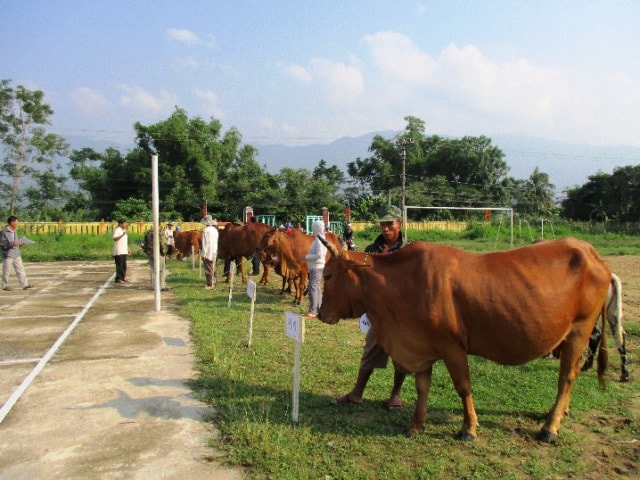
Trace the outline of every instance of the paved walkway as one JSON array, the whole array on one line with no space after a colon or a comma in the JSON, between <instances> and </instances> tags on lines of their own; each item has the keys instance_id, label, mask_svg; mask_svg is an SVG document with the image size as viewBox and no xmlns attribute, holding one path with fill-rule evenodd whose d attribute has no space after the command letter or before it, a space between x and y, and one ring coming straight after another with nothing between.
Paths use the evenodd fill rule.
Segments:
<instances>
[{"instance_id":1,"label":"paved walkway","mask_svg":"<svg viewBox=\"0 0 640 480\"><path fill-rule=\"evenodd\" d=\"M108 281L114 270L112 262L27 264L26 269L34 290L0 292L0 407L10 396L101 287L106 287L0 424L0 479L32 479L45 478L68 479L241 479L243 474L221 465L222 454L206 444L217 433L200 418L210 411L208 406L195 400L185 382L195 377L189 334L189 322L176 315L172 293L162 294L162 312L154 312L153 292L148 288L149 272L146 262L129 262L128 284L119 287Z\"/></svg>"}]
</instances>

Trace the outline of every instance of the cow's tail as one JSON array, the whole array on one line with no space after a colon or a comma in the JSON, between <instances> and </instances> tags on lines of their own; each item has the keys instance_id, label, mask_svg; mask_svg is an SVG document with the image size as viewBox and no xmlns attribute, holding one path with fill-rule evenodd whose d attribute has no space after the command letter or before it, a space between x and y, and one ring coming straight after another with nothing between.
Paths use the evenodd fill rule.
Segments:
<instances>
[{"instance_id":1,"label":"cow's tail","mask_svg":"<svg viewBox=\"0 0 640 480\"><path fill-rule=\"evenodd\" d=\"M600 341L598 352L597 363L597 372L599 384L601 389L604 390L606 389L605 375L607 369L608 363L608 354L606 346L606 324L605 322L607 315L606 301L604 306L603 306L601 315L602 319L602 335Z\"/></svg>"},{"instance_id":2,"label":"cow's tail","mask_svg":"<svg viewBox=\"0 0 640 480\"><path fill-rule=\"evenodd\" d=\"M612 298L607 298L607 306L608 322L617 347L619 351L624 348L625 340L625 333L623 327L622 288L620 279L616 274L612 273L611 283L613 291L611 294Z\"/></svg>"}]
</instances>

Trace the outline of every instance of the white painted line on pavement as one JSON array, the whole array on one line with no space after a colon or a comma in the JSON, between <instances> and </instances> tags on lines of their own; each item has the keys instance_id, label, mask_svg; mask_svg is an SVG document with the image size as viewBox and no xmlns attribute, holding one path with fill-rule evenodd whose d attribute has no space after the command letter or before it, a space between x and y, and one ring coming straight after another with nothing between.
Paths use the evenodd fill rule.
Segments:
<instances>
[{"instance_id":1,"label":"white painted line on pavement","mask_svg":"<svg viewBox=\"0 0 640 480\"><path fill-rule=\"evenodd\" d=\"M82 311L78 314L74 320L56 341L54 344L40 360L31 372L14 392L4 405L0 409L0 424L4 419L31 383L42 370L60 346L92 306L93 304L106 289L113 280L116 274L113 274L102 286L84 307Z\"/></svg>"},{"instance_id":2,"label":"white painted line on pavement","mask_svg":"<svg viewBox=\"0 0 640 480\"><path fill-rule=\"evenodd\" d=\"M25 364L30 363L34 363L38 362L41 358L34 358L32 359L22 359L10 360L0 361L0 366L13 365Z\"/></svg>"},{"instance_id":3,"label":"white painted line on pavement","mask_svg":"<svg viewBox=\"0 0 640 480\"><path fill-rule=\"evenodd\" d=\"M70 314L48 315L38 315L16 316L3 316L1 320L5 320L26 319L30 319L53 318L72 317L76 315L72 313Z\"/></svg>"}]
</instances>

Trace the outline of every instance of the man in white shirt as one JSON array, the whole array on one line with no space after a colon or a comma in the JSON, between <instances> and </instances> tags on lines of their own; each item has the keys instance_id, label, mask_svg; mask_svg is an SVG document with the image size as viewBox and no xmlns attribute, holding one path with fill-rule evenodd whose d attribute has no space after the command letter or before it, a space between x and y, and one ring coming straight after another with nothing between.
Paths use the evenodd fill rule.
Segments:
<instances>
[{"instance_id":1,"label":"man in white shirt","mask_svg":"<svg viewBox=\"0 0 640 480\"><path fill-rule=\"evenodd\" d=\"M116 276L115 283L119 284L126 283L127 257L131 253L128 246L127 223L125 219L118 220L118 226L113 233L114 247L113 252L116 268Z\"/></svg>"},{"instance_id":2,"label":"man in white shirt","mask_svg":"<svg viewBox=\"0 0 640 480\"><path fill-rule=\"evenodd\" d=\"M217 228L217 222L211 215L207 215L200 221L206 226L202 236L202 244L201 257L204 264L205 275L207 284L205 288L209 290L215 289L216 285L215 265L217 257L218 245L218 240L219 234Z\"/></svg>"},{"instance_id":3,"label":"man in white shirt","mask_svg":"<svg viewBox=\"0 0 640 480\"><path fill-rule=\"evenodd\" d=\"M173 223L169 222L164 231L164 235L166 239L166 243L167 247L166 252L166 256L170 258L173 255L175 242L173 234Z\"/></svg>"}]
</instances>

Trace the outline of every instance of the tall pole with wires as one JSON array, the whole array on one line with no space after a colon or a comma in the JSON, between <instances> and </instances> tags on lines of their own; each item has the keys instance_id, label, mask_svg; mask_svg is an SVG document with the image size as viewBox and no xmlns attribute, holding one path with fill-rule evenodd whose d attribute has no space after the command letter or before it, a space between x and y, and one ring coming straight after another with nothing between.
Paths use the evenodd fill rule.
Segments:
<instances>
[{"instance_id":1,"label":"tall pole with wires","mask_svg":"<svg viewBox=\"0 0 640 480\"><path fill-rule=\"evenodd\" d=\"M403 151L402 176L402 205L403 223L406 229L407 218L406 217L406 153L407 145L414 143L412 138L403 138L401 142L402 147Z\"/></svg>"}]
</instances>

